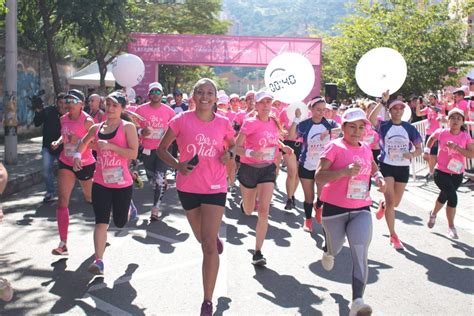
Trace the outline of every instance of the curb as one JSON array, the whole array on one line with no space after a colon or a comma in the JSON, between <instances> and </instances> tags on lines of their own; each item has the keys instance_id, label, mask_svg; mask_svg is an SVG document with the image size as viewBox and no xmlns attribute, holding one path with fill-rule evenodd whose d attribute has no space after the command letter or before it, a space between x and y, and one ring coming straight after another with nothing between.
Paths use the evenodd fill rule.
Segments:
<instances>
[{"instance_id":1,"label":"curb","mask_svg":"<svg viewBox=\"0 0 474 316\"><path fill-rule=\"evenodd\" d=\"M39 183L43 182L42 170L38 170L26 175L15 178L8 181L4 192L1 197L4 198L12 195L15 193L19 192Z\"/></svg>"}]
</instances>

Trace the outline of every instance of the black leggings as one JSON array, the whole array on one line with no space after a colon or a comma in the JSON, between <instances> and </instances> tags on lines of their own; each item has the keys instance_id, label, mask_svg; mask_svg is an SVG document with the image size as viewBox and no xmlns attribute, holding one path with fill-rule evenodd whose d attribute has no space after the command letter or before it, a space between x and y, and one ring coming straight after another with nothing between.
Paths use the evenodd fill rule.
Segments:
<instances>
[{"instance_id":1,"label":"black leggings","mask_svg":"<svg viewBox=\"0 0 474 316\"><path fill-rule=\"evenodd\" d=\"M447 202L448 207L456 208L458 200L456 192L462 182L463 174L449 174L441 171L435 168L434 175L434 181L440 190L440 192L437 201L443 205Z\"/></svg>"},{"instance_id":2,"label":"black leggings","mask_svg":"<svg viewBox=\"0 0 474 316\"><path fill-rule=\"evenodd\" d=\"M97 183L93 183L92 190L92 197L93 209L95 214L96 224L109 224L111 211L113 212L113 220L115 225L120 228L124 227L128 220L128 216L131 199L132 199L133 185L125 188L107 188Z\"/></svg>"}]
</instances>

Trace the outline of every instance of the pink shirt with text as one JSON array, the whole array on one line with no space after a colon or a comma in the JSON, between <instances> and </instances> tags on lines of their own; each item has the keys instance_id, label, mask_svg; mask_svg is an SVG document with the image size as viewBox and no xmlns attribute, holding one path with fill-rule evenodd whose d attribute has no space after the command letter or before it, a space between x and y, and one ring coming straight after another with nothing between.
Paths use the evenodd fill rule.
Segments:
<instances>
[{"instance_id":1,"label":"pink shirt with text","mask_svg":"<svg viewBox=\"0 0 474 316\"><path fill-rule=\"evenodd\" d=\"M171 120L169 126L176 136L176 140L180 154L180 162L191 160L197 153L199 158L199 162L189 175L185 176L178 172L176 179L176 184L177 190L190 193L209 194L223 193L227 192L227 173L226 166L220 160L221 156L226 152L226 141L232 139L235 133L228 119L216 113L214 120L208 122L204 122L197 117L195 111L187 111L181 113Z\"/></svg>"},{"instance_id":2,"label":"pink shirt with text","mask_svg":"<svg viewBox=\"0 0 474 316\"><path fill-rule=\"evenodd\" d=\"M148 149L153 150L157 148L168 127L169 121L175 116L175 112L168 105L162 104L157 108L153 107L148 103L142 105L137 108L136 113L147 119L146 121L141 123L141 128L147 127L151 128L151 134L145 137L141 137L141 142L144 149Z\"/></svg>"},{"instance_id":3,"label":"pink shirt with text","mask_svg":"<svg viewBox=\"0 0 474 316\"><path fill-rule=\"evenodd\" d=\"M430 135L436 130L440 127L440 123L438 119L443 115L440 113L444 113L444 108L439 107L439 113L431 107L426 107L419 111L423 114L427 116L427 121L425 127L425 129L426 135Z\"/></svg>"},{"instance_id":4,"label":"pink shirt with text","mask_svg":"<svg viewBox=\"0 0 474 316\"><path fill-rule=\"evenodd\" d=\"M438 142L438 154L437 163L435 168L446 173L453 174L460 174L464 172L465 166L465 157L457 151L449 148L446 143L450 141L454 142L462 148L466 148L468 143L469 144L473 142L471 136L466 132L461 132L457 135L452 135L449 129L445 129L439 128L430 136L439 141Z\"/></svg>"},{"instance_id":5,"label":"pink shirt with text","mask_svg":"<svg viewBox=\"0 0 474 316\"><path fill-rule=\"evenodd\" d=\"M262 121L256 117L245 119L240 131L240 133L246 136L244 144L244 149L250 149L254 151L265 151L264 160L259 160L252 157L241 156L239 160L243 163L256 164L273 163L278 152L280 135L276 124L274 120L270 118L266 122Z\"/></svg>"},{"instance_id":6,"label":"pink shirt with text","mask_svg":"<svg viewBox=\"0 0 474 316\"><path fill-rule=\"evenodd\" d=\"M352 163L358 163L361 167L359 174L354 177L343 177L325 184L322 190L321 199L323 201L340 207L354 209L372 205L369 188L373 158L371 150L368 145L363 143L359 146L355 147L350 145L341 138L338 138L327 144L321 155L321 159L326 159L332 162L328 170L339 170L347 167Z\"/></svg>"},{"instance_id":7,"label":"pink shirt with text","mask_svg":"<svg viewBox=\"0 0 474 316\"><path fill-rule=\"evenodd\" d=\"M85 122L90 116L82 110L80 116L75 120L71 120L68 112L60 118L61 126L61 133L63 141L64 147L60 154L59 160L65 164L69 166L73 166L73 157L75 152L77 152L77 148L79 144L79 142L88 132L85 126ZM92 154L92 151L88 146L82 154L81 162L82 162L83 167L94 163L95 160Z\"/></svg>"},{"instance_id":8,"label":"pink shirt with text","mask_svg":"<svg viewBox=\"0 0 474 316\"><path fill-rule=\"evenodd\" d=\"M94 182L108 188L124 188L132 185L133 181L128 165L128 158L120 155L114 151L110 150L103 150L99 148L97 150L97 161L93 181ZM112 139L108 139L107 142L123 148L128 148L128 144L124 128L124 121L122 121L117 130L115 135ZM100 141L99 134L100 130L103 124L100 124L96 131L95 142Z\"/></svg>"}]
</instances>

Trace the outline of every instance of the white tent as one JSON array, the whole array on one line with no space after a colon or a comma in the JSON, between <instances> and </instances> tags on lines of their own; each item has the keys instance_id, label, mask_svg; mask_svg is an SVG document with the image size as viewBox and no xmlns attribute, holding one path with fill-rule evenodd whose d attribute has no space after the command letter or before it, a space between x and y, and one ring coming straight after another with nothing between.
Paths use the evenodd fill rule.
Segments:
<instances>
[{"instance_id":1,"label":"white tent","mask_svg":"<svg viewBox=\"0 0 474 316\"><path fill-rule=\"evenodd\" d=\"M96 61L81 69L72 76L73 77L68 78L68 82L70 85L83 86L100 86L100 77L99 68ZM105 83L107 87L113 87L115 84L115 79L112 73L112 66L110 63L107 67L107 71L105 79Z\"/></svg>"}]
</instances>

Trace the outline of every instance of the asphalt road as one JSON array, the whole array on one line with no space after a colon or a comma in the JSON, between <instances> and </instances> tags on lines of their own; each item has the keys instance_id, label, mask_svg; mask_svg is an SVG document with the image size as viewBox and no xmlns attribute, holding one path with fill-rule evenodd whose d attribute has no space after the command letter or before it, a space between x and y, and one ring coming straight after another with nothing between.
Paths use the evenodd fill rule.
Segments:
<instances>
[{"instance_id":1,"label":"asphalt road","mask_svg":"<svg viewBox=\"0 0 474 316\"><path fill-rule=\"evenodd\" d=\"M105 258L105 276L93 278L86 270L93 259L93 241L92 236L94 221L92 207L83 202L80 190L76 187L70 207L71 215L68 246L70 254L66 259L51 255L51 251L58 243L55 216L56 202L41 204L44 192L42 185L34 186L9 198L4 204L5 218L0 227L0 275L10 280L15 290L14 299L8 303L0 303L0 315L35 315L58 314L85 315L197 315L202 301L200 246L195 240L177 199L172 180L171 185L164 198L162 221L149 223L148 218L152 195L150 187L135 191L134 200L139 209L140 218L121 229L111 227ZM225 243L214 299L216 315L348 315L351 298L351 259L347 244L337 257L333 271L327 273L320 264L323 240L320 227L315 223L313 235L302 231L303 214L301 201L297 205L297 210L284 211L284 172L279 179L270 213L269 228L263 251L268 261L266 268L256 268L251 263L251 252L254 247L256 217L241 215L238 197L230 195L220 234ZM444 214L440 214L435 227L430 231L426 226L427 213L433 204L436 188L420 190L419 185L411 184L397 214L397 230L407 249L402 253L390 248L386 224L373 218L374 232L369 252L369 277L364 300L373 307L374 315L474 315L474 236L472 192L469 188L461 188L466 194L461 198L457 221L460 240L451 240L446 237L447 225ZM380 193L373 191L374 200L378 200ZM302 191L298 189L297 198L302 201Z\"/></svg>"}]
</instances>

